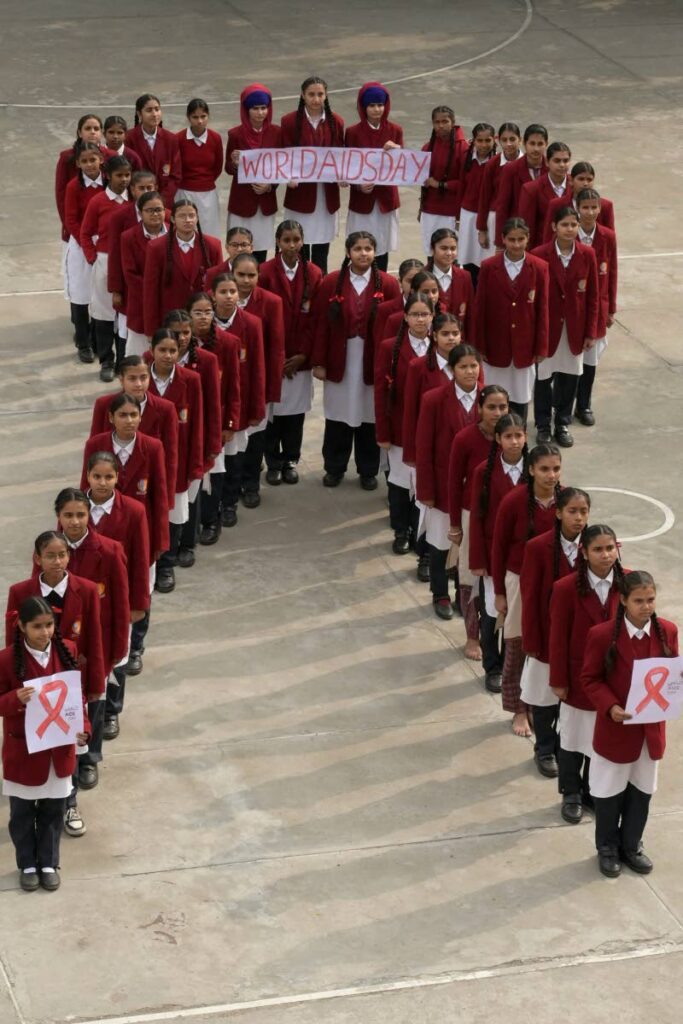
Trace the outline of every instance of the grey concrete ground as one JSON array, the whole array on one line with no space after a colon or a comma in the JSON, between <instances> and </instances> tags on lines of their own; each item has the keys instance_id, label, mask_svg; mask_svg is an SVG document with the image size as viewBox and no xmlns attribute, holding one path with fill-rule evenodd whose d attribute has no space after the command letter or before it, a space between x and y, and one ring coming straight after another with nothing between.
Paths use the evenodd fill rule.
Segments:
<instances>
[{"instance_id":1,"label":"grey concrete ground","mask_svg":"<svg viewBox=\"0 0 683 1024\"><path fill-rule=\"evenodd\" d=\"M66 1021L243 1020L249 1024L356 1024L547 1019L563 1007L582 1022L678 1022L683 940L681 726L674 724L647 838L656 873L608 883L595 870L590 820L574 829L561 825L553 786L533 772L530 745L511 736L497 700L485 695L476 666L461 659L462 624L437 624L410 560L390 555L384 496L361 492L351 478L334 493L321 488L320 412L309 418L300 486L265 491L263 503L180 577L175 594L157 600L144 674L131 682L121 737L107 748L100 787L82 798L88 836L63 842L63 885L58 895L18 893L9 839L0 833L0 1019L3 1024L61 1024ZM449 101L469 128L476 120L540 120L598 168L598 186L615 201L621 256L619 317L598 379L595 430L576 429L577 445L566 457L565 480L593 490L597 516L616 524L626 565L651 568L660 582L662 612L681 622L680 524L654 538L665 516L649 496L677 512L681 504L680 191L683 10L672 0L429 2L302 4L153 0L143 4L37 0L23 5L3 3L0 301L1 575L4 586L27 575L34 535L53 524L50 505L59 487L77 480L91 403L101 389L92 370L75 363L58 269L60 247L52 196L53 162L82 110L130 113L134 96L150 88L165 100L167 125L179 129L185 100L195 94L214 101L213 124L222 131L236 119L235 97L245 82L260 79L290 98L305 75L322 71L339 90L332 105L350 120L357 85L373 77L392 82L393 113L414 145L425 141L430 107ZM414 193L404 193L401 256L419 253Z\"/></svg>"}]
</instances>

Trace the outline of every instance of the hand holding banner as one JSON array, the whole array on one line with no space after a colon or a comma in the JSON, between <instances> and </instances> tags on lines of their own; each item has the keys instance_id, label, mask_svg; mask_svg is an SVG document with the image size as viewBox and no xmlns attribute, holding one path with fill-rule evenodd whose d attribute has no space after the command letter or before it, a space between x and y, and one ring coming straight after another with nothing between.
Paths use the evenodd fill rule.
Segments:
<instances>
[{"instance_id":1,"label":"hand holding banner","mask_svg":"<svg viewBox=\"0 0 683 1024\"><path fill-rule=\"evenodd\" d=\"M397 148L392 150L330 147L294 147L290 148L269 148L241 151L237 176L240 184L277 184L293 182L327 183L344 182L353 185L382 185L407 186L424 184L429 175L431 153Z\"/></svg>"},{"instance_id":2,"label":"hand holding banner","mask_svg":"<svg viewBox=\"0 0 683 1024\"><path fill-rule=\"evenodd\" d=\"M28 680L26 685L34 688L35 692L25 706L25 732L28 751L32 753L77 743L77 734L84 730L83 703L80 672L72 670L49 676Z\"/></svg>"},{"instance_id":3,"label":"hand holding banner","mask_svg":"<svg viewBox=\"0 0 683 1024\"><path fill-rule=\"evenodd\" d=\"M683 706L683 655L672 658L663 657L636 660L634 663L630 688L625 711L633 717L623 723L626 725L640 725L671 720L679 717Z\"/></svg>"}]
</instances>

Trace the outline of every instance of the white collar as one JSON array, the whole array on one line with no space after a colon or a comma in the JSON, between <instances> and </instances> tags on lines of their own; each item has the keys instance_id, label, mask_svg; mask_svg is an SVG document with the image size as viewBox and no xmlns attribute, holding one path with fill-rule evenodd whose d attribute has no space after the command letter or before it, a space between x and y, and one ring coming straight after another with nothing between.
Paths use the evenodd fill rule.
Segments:
<instances>
[{"instance_id":1,"label":"white collar","mask_svg":"<svg viewBox=\"0 0 683 1024\"><path fill-rule=\"evenodd\" d=\"M114 454L118 455L122 452L126 452L129 456L132 453L135 446L136 438L135 436L130 442L123 443L119 440L114 431L112 434L112 443Z\"/></svg>"},{"instance_id":2,"label":"white collar","mask_svg":"<svg viewBox=\"0 0 683 1024\"><path fill-rule=\"evenodd\" d=\"M67 544L71 550L77 550L84 542L87 539L89 532L87 529L86 532L82 538L78 541L74 542L70 541L67 537Z\"/></svg>"},{"instance_id":3,"label":"white collar","mask_svg":"<svg viewBox=\"0 0 683 1024\"><path fill-rule=\"evenodd\" d=\"M51 640L44 651L39 651L31 647L25 639L24 644L26 650L30 655L42 668L46 668L51 656Z\"/></svg>"},{"instance_id":4,"label":"white collar","mask_svg":"<svg viewBox=\"0 0 683 1024\"><path fill-rule=\"evenodd\" d=\"M566 539L562 533L560 533L560 542L564 553L571 566L573 567L578 553L578 539L573 541Z\"/></svg>"},{"instance_id":5,"label":"white collar","mask_svg":"<svg viewBox=\"0 0 683 1024\"><path fill-rule=\"evenodd\" d=\"M82 175L82 179L84 184L86 188L97 187L103 187L103 180L101 172L96 179L92 179L86 176Z\"/></svg>"},{"instance_id":6,"label":"white collar","mask_svg":"<svg viewBox=\"0 0 683 1024\"><path fill-rule=\"evenodd\" d=\"M506 462L501 452L501 462L503 470L515 483L520 479L523 472L524 461L522 457L517 463L511 464Z\"/></svg>"},{"instance_id":7,"label":"white collar","mask_svg":"<svg viewBox=\"0 0 683 1024\"><path fill-rule=\"evenodd\" d=\"M370 279L371 267L362 274L358 274L349 267L349 276L352 281L363 281L369 283Z\"/></svg>"},{"instance_id":8,"label":"white collar","mask_svg":"<svg viewBox=\"0 0 683 1024\"><path fill-rule=\"evenodd\" d=\"M145 396L143 400L141 400L140 405L141 419L144 414L148 399L148 395L146 393Z\"/></svg>"},{"instance_id":9,"label":"white collar","mask_svg":"<svg viewBox=\"0 0 683 1024\"><path fill-rule=\"evenodd\" d=\"M590 246L593 242L596 232L596 227L595 225L591 233L586 233L579 223L579 239L582 243Z\"/></svg>"},{"instance_id":10,"label":"white collar","mask_svg":"<svg viewBox=\"0 0 683 1024\"><path fill-rule=\"evenodd\" d=\"M62 598L64 597L68 586L69 578L68 572L65 572L64 578L54 588L45 583L43 577L42 572L39 577L39 582L42 596L45 597L54 591L58 596Z\"/></svg>"},{"instance_id":11,"label":"white collar","mask_svg":"<svg viewBox=\"0 0 683 1024\"><path fill-rule=\"evenodd\" d=\"M451 379L453 378L453 373L451 368L448 363L448 360L441 356L438 351L435 352L438 368L442 371Z\"/></svg>"},{"instance_id":12,"label":"white collar","mask_svg":"<svg viewBox=\"0 0 683 1024\"><path fill-rule=\"evenodd\" d=\"M589 583L594 590L598 590L598 588L605 589L605 585L608 590L612 586L614 575L613 569L605 578L599 577L588 568L587 575Z\"/></svg>"},{"instance_id":13,"label":"white collar","mask_svg":"<svg viewBox=\"0 0 683 1024\"><path fill-rule=\"evenodd\" d=\"M318 127L318 125L326 120L326 114L324 109L319 117L315 119L311 117L307 109L308 108L304 108L304 112L307 119L314 129Z\"/></svg>"},{"instance_id":14,"label":"white collar","mask_svg":"<svg viewBox=\"0 0 683 1024\"><path fill-rule=\"evenodd\" d=\"M157 235L151 235L143 224L143 233L144 237L150 240L161 237L167 234L167 228L164 222L160 231Z\"/></svg>"},{"instance_id":15,"label":"white collar","mask_svg":"<svg viewBox=\"0 0 683 1024\"><path fill-rule=\"evenodd\" d=\"M500 165L498 166L503 166L510 162L514 162L518 159L523 155L523 151L520 149L515 157L510 160L507 159L503 151L501 151L500 158Z\"/></svg>"},{"instance_id":16,"label":"white collar","mask_svg":"<svg viewBox=\"0 0 683 1024\"><path fill-rule=\"evenodd\" d=\"M293 280L296 275L299 265L299 261L295 264L294 268L290 268L286 263L281 254L280 257L284 271L287 277L290 281Z\"/></svg>"},{"instance_id":17,"label":"white collar","mask_svg":"<svg viewBox=\"0 0 683 1024\"><path fill-rule=\"evenodd\" d=\"M625 616L624 620L627 631L630 638L634 638L642 639L645 635L650 636L651 626L651 620L648 620L644 627L641 629L637 627Z\"/></svg>"},{"instance_id":18,"label":"white collar","mask_svg":"<svg viewBox=\"0 0 683 1024\"><path fill-rule=\"evenodd\" d=\"M128 191L127 189L121 194L114 193L108 185L104 193L107 195L108 199L120 205L124 203L128 200Z\"/></svg>"},{"instance_id":19,"label":"white collar","mask_svg":"<svg viewBox=\"0 0 683 1024\"><path fill-rule=\"evenodd\" d=\"M523 269L525 261L525 255L523 255L522 260L514 261L509 258L506 252L504 252L504 266L510 278L515 279Z\"/></svg>"},{"instance_id":20,"label":"white collar","mask_svg":"<svg viewBox=\"0 0 683 1024\"><path fill-rule=\"evenodd\" d=\"M189 361L190 349L189 351L189 347L184 354L178 359L178 365L186 366Z\"/></svg>"},{"instance_id":21,"label":"white collar","mask_svg":"<svg viewBox=\"0 0 683 1024\"><path fill-rule=\"evenodd\" d=\"M165 391L167 388L173 381L175 373L175 365L171 370L170 375L166 378L159 377L155 371L153 361L150 365L150 373L157 386L158 391L162 389Z\"/></svg>"},{"instance_id":22,"label":"white collar","mask_svg":"<svg viewBox=\"0 0 683 1024\"><path fill-rule=\"evenodd\" d=\"M205 129L203 133L199 136L195 136L190 127L188 127L186 131L186 139L189 141L193 141L199 146L200 146L206 143L208 139L208 129Z\"/></svg>"},{"instance_id":23,"label":"white collar","mask_svg":"<svg viewBox=\"0 0 683 1024\"><path fill-rule=\"evenodd\" d=\"M408 339L411 346L415 353L419 356L421 356L425 354L427 350L429 342L429 338L421 339L416 337L409 332L408 333Z\"/></svg>"},{"instance_id":24,"label":"white collar","mask_svg":"<svg viewBox=\"0 0 683 1024\"><path fill-rule=\"evenodd\" d=\"M148 134L145 130L141 124L141 128L144 139L148 142L155 142L157 138L158 129L155 129L154 134Z\"/></svg>"},{"instance_id":25,"label":"white collar","mask_svg":"<svg viewBox=\"0 0 683 1024\"><path fill-rule=\"evenodd\" d=\"M186 253L193 249L195 242L196 238L196 234L193 234L192 238L186 241L180 239L176 234L176 241L181 250Z\"/></svg>"},{"instance_id":26,"label":"white collar","mask_svg":"<svg viewBox=\"0 0 683 1024\"><path fill-rule=\"evenodd\" d=\"M452 267L447 271L445 272L434 266L432 271L438 282L440 283L447 280L450 286L452 279Z\"/></svg>"},{"instance_id":27,"label":"white collar","mask_svg":"<svg viewBox=\"0 0 683 1024\"><path fill-rule=\"evenodd\" d=\"M476 386L469 392L464 391L456 382L455 384L455 390L456 396L461 403L471 409L476 399Z\"/></svg>"},{"instance_id":28,"label":"white collar","mask_svg":"<svg viewBox=\"0 0 683 1024\"><path fill-rule=\"evenodd\" d=\"M557 185L556 186L548 174L548 180L551 187L559 199L561 198L566 190L567 186L567 177L566 175L561 185Z\"/></svg>"},{"instance_id":29,"label":"white collar","mask_svg":"<svg viewBox=\"0 0 683 1024\"><path fill-rule=\"evenodd\" d=\"M570 254L565 254L561 252L559 245L557 241L555 241L555 250L559 258L566 268L573 257L575 252L575 243L572 244L572 248Z\"/></svg>"},{"instance_id":30,"label":"white collar","mask_svg":"<svg viewBox=\"0 0 683 1024\"><path fill-rule=\"evenodd\" d=\"M223 320L214 314L214 319L222 329L227 330L231 327L235 318L237 311L237 307L228 319Z\"/></svg>"},{"instance_id":31,"label":"white collar","mask_svg":"<svg viewBox=\"0 0 683 1024\"><path fill-rule=\"evenodd\" d=\"M366 116L366 122L369 127L374 131L378 131L382 128L382 124L381 120L379 125L372 125L368 118Z\"/></svg>"},{"instance_id":32,"label":"white collar","mask_svg":"<svg viewBox=\"0 0 683 1024\"><path fill-rule=\"evenodd\" d=\"M111 514L115 500L115 493L106 501L101 504L95 503L91 496L91 492L89 490L88 495L91 508L91 513L94 511L98 511L104 514Z\"/></svg>"}]
</instances>

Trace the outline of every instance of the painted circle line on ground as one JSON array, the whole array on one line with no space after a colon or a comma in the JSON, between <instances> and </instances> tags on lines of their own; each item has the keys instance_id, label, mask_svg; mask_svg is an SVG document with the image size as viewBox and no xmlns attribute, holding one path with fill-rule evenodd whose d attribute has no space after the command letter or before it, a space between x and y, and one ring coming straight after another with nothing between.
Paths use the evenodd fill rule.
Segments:
<instances>
[{"instance_id":1,"label":"painted circle line on ground","mask_svg":"<svg viewBox=\"0 0 683 1024\"><path fill-rule=\"evenodd\" d=\"M534 12L531 0L524 0L525 16L522 24L511 36L495 46L477 55L443 67L386 81L382 84L390 86L430 77L452 71L483 59L496 53L517 41L530 25ZM0 108L45 109L75 109L80 110L96 105L89 102L75 104L46 104L0 103ZM209 106L239 105L240 99L232 100L208 100ZM330 95L337 95L357 91L360 86L353 86L330 90ZM273 96L273 102L299 99L299 93L291 95ZM187 100L180 102L164 102L163 107L186 107Z\"/></svg>"},{"instance_id":2,"label":"painted circle line on ground","mask_svg":"<svg viewBox=\"0 0 683 1024\"><path fill-rule=\"evenodd\" d=\"M657 499L639 492L617 488L595 486L586 488L589 493L596 492L603 492L619 494L637 498L653 505L664 514L664 522L655 530L642 535L618 538L622 543L642 541L652 539L669 531L675 523L675 516L672 510L665 504Z\"/></svg>"}]
</instances>

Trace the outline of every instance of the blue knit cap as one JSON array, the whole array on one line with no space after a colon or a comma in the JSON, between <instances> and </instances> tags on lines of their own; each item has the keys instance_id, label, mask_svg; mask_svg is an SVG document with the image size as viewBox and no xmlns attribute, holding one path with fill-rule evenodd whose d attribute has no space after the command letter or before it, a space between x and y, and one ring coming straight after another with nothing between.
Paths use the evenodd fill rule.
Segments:
<instances>
[{"instance_id":1,"label":"blue knit cap","mask_svg":"<svg viewBox=\"0 0 683 1024\"><path fill-rule=\"evenodd\" d=\"M258 90L251 93L244 99L243 103L244 107L248 110L256 106L270 106L271 99L268 93Z\"/></svg>"},{"instance_id":2,"label":"blue knit cap","mask_svg":"<svg viewBox=\"0 0 683 1024\"><path fill-rule=\"evenodd\" d=\"M386 104L388 97L388 93L380 87L376 86L371 86L364 91L361 100L363 107L366 108L371 104Z\"/></svg>"}]
</instances>

